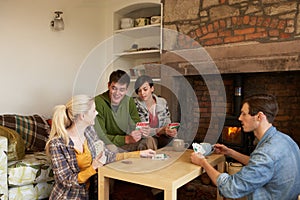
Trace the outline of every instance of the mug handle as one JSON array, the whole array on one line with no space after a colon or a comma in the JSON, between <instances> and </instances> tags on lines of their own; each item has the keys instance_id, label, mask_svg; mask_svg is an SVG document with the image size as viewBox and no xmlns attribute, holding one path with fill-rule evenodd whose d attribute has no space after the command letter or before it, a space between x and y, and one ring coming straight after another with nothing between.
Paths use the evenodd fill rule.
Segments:
<instances>
[{"instance_id":1,"label":"mug handle","mask_svg":"<svg viewBox=\"0 0 300 200\"><path fill-rule=\"evenodd\" d=\"M184 147L186 150L189 146L189 143L184 143Z\"/></svg>"}]
</instances>

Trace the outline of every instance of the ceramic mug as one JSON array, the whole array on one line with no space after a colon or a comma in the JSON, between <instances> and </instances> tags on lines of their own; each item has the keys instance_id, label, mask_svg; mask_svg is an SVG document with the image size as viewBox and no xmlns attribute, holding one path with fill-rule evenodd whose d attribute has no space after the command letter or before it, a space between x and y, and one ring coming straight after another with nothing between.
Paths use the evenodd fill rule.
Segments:
<instances>
[{"instance_id":1,"label":"ceramic mug","mask_svg":"<svg viewBox=\"0 0 300 200\"><path fill-rule=\"evenodd\" d=\"M202 155L206 156L210 155L213 151L214 150L212 145L210 143L202 142L204 143L200 143L200 144L205 151L206 152Z\"/></svg>"},{"instance_id":2,"label":"ceramic mug","mask_svg":"<svg viewBox=\"0 0 300 200\"><path fill-rule=\"evenodd\" d=\"M184 140L182 139L174 139L173 142L172 147L173 145L173 150L176 151L184 151L187 147L188 149L188 145L190 144L184 142Z\"/></svg>"},{"instance_id":3,"label":"ceramic mug","mask_svg":"<svg viewBox=\"0 0 300 200\"><path fill-rule=\"evenodd\" d=\"M134 25L134 20L131 18L122 18L121 21L121 25L120 25L122 29L129 28L133 27Z\"/></svg>"}]
</instances>

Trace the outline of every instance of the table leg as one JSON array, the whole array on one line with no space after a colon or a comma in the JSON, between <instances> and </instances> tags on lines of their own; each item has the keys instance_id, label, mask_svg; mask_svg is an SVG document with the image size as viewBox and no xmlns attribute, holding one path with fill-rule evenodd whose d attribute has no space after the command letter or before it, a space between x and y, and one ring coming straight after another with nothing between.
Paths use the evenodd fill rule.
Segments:
<instances>
[{"instance_id":1,"label":"table leg","mask_svg":"<svg viewBox=\"0 0 300 200\"><path fill-rule=\"evenodd\" d=\"M177 200L177 189L172 189L174 190L164 190L164 200Z\"/></svg>"},{"instance_id":2,"label":"table leg","mask_svg":"<svg viewBox=\"0 0 300 200\"><path fill-rule=\"evenodd\" d=\"M108 200L109 198L109 178L105 177L100 175L99 177L98 175L98 199L101 200Z\"/></svg>"},{"instance_id":3,"label":"table leg","mask_svg":"<svg viewBox=\"0 0 300 200\"><path fill-rule=\"evenodd\" d=\"M222 173L224 172L225 168L225 163L224 162L220 162L217 166L217 170ZM217 200L223 200L224 198L219 194L219 190L217 188Z\"/></svg>"}]
</instances>

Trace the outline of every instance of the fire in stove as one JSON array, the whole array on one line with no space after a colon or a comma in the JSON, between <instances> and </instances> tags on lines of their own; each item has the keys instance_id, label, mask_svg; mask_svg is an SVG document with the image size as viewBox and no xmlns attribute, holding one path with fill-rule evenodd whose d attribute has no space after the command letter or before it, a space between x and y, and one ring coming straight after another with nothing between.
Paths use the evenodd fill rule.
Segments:
<instances>
[{"instance_id":1,"label":"fire in stove","mask_svg":"<svg viewBox=\"0 0 300 200\"><path fill-rule=\"evenodd\" d=\"M237 146L243 145L242 142L242 131L241 127L229 126L225 127L224 127L222 135L223 139L223 143L224 142L228 144L230 144L239 145Z\"/></svg>"},{"instance_id":2,"label":"fire in stove","mask_svg":"<svg viewBox=\"0 0 300 200\"><path fill-rule=\"evenodd\" d=\"M241 127L228 127L228 133L227 134L229 138L235 138L239 133L240 135L241 129Z\"/></svg>"},{"instance_id":3,"label":"fire in stove","mask_svg":"<svg viewBox=\"0 0 300 200\"><path fill-rule=\"evenodd\" d=\"M222 143L227 146L234 149L239 152L242 153L249 155L253 150L255 146L254 146L253 142L254 140L254 136L253 132L245 133L240 125L237 124L238 122L237 120L235 125L232 122L230 126L230 122L226 127L226 124L223 128L222 133L220 137L219 142Z\"/></svg>"}]
</instances>

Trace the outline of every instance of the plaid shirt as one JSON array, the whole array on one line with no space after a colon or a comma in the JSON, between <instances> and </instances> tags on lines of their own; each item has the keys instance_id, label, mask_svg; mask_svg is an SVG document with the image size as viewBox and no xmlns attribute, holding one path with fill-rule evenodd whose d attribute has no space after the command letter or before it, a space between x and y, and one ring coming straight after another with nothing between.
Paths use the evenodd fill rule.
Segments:
<instances>
[{"instance_id":1,"label":"plaid shirt","mask_svg":"<svg viewBox=\"0 0 300 200\"><path fill-rule=\"evenodd\" d=\"M53 189L50 196L49 200L53 199L65 199L80 200L89 199L89 191L86 190L86 184L78 184L78 174L80 170L78 166L74 149L74 145L71 139L68 145L65 144L62 138L56 138L51 140L49 147L51 155L52 166L54 174L55 182ZM92 125L86 129L85 134L93 160L96 156L96 150L94 144L99 139ZM110 152L105 147L104 152L107 158L106 162L108 163L114 161L116 157L115 153ZM92 197L97 198L97 174L90 178L91 181L94 181L92 189L94 193Z\"/></svg>"}]
</instances>

